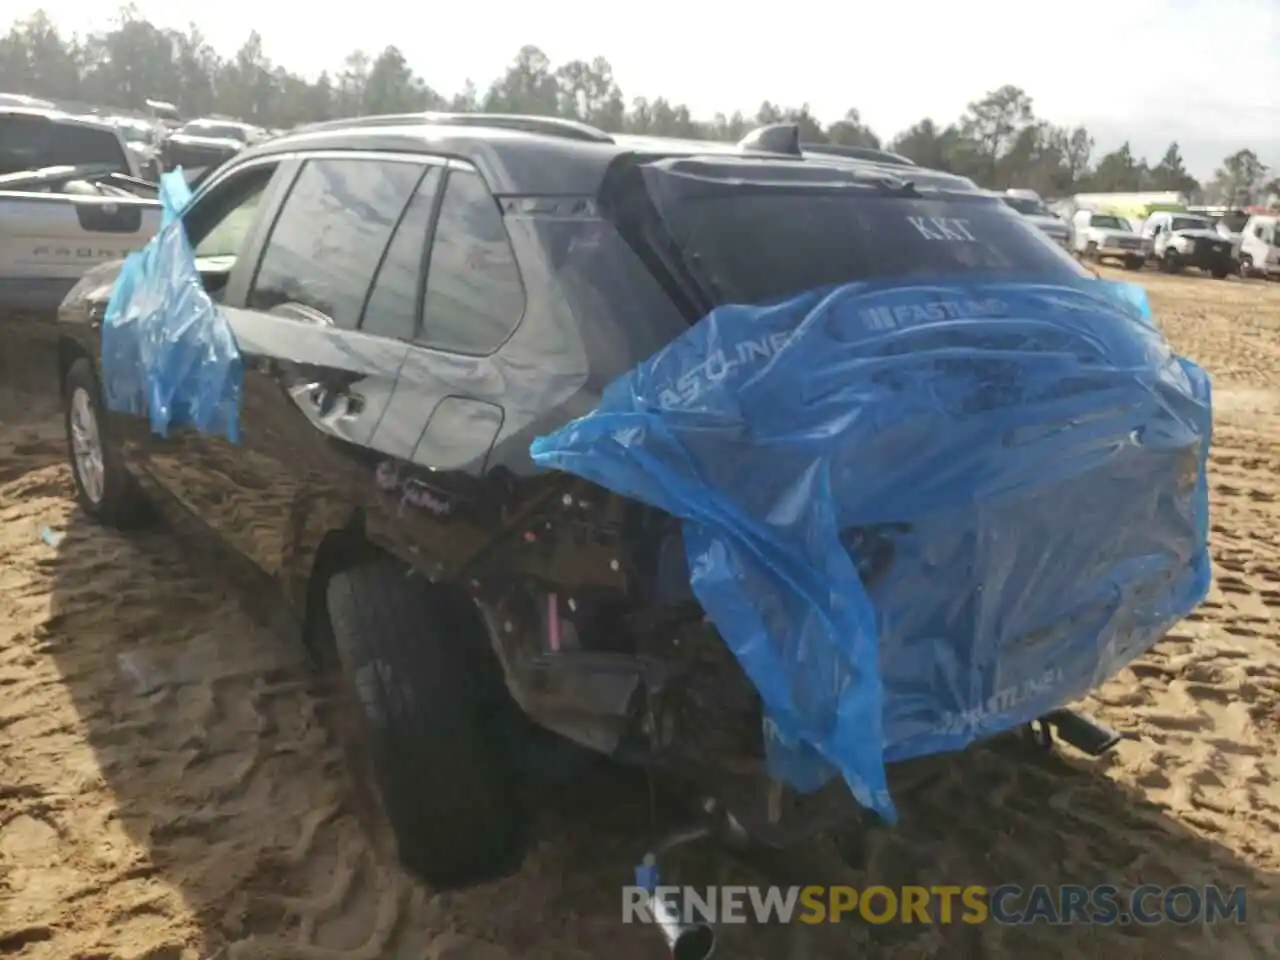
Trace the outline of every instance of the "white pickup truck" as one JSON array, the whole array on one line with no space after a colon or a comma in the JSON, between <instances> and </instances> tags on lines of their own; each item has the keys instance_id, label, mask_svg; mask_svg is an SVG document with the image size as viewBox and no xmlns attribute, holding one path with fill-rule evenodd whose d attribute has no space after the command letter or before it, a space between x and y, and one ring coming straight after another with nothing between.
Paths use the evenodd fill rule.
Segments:
<instances>
[{"instance_id":1,"label":"white pickup truck","mask_svg":"<svg viewBox=\"0 0 1280 960\"><path fill-rule=\"evenodd\" d=\"M1135 232L1127 221L1117 215L1082 209L1075 212L1071 220L1072 248L1075 253L1083 258L1098 261L1109 258L1121 261L1127 270L1141 270L1151 253L1151 242Z\"/></svg>"},{"instance_id":2,"label":"white pickup truck","mask_svg":"<svg viewBox=\"0 0 1280 960\"><path fill-rule=\"evenodd\" d=\"M155 184L139 179L135 163L115 127L50 110L0 108L0 321L5 311L52 312L87 269L142 248L159 227L162 214Z\"/></svg>"},{"instance_id":3,"label":"white pickup truck","mask_svg":"<svg viewBox=\"0 0 1280 960\"><path fill-rule=\"evenodd\" d=\"M1151 254L1164 272L1178 274L1186 267L1194 267L1209 273L1217 279L1224 279L1239 270L1235 254L1236 245L1228 234L1224 235L1209 218L1179 212L1155 211L1148 217L1142 229L1143 236L1152 244Z\"/></svg>"}]
</instances>

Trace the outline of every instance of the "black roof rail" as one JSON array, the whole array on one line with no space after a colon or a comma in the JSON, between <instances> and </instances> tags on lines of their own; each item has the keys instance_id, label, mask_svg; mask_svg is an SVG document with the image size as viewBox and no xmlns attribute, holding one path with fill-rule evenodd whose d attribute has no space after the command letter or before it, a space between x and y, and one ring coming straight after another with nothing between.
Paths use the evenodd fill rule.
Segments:
<instances>
[{"instance_id":1,"label":"black roof rail","mask_svg":"<svg viewBox=\"0 0 1280 960\"><path fill-rule=\"evenodd\" d=\"M802 155L801 151L799 126L794 123L776 123L754 129L747 133L736 145L742 150L781 154L798 157Z\"/></svg>"},{"instance_id":2,"label":"black roof rail","mask_svg":"<svg viewBox=\"0 0 1280 960\"><path fill-rule=\"evenodd\" d=\"M860 159L887 164L906 166L918 166L914 161L902 155L890 151L869 147L839 144L803 143L799 145L804 153Z\"/></svg>"},{"instance_id":3,"label":"black roof rail","mask_svg":"<svg viewBox=\"0 0 1280 960\"><path fill-rule=\"evenodd\" d=\"M339 119L311 124L297 128L297 132L401 126L419 123L477 127L520 131L588 142L613 143L613 138L602 130L578 121L544 116L504 114L429 112L388 114Z\"/></svg>"}]
</instances>

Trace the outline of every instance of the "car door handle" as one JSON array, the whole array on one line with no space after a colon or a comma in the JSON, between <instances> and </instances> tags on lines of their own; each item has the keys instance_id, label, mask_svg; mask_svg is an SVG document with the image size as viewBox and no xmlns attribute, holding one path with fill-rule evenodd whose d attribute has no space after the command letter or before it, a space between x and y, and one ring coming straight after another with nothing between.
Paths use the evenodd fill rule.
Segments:
<instances>
[{"instance_id":1,"label":"car door handle","mask_svg":"<svg viewBox=\"0 0 1280 960\"><path fill-rule=\"evenodd\" d=\"M293 364L293 374L300 381L336 394L346 394L354 384L364 378L362 374L353 371L303 363Z\"/></svg>"},{"instance_id":2,"label":"car door handle","mask_svg":"<svg viewBox=\"0 0 1280 960\"><path fill-rule=\"evenodd\" d=\"M251 370L265 375L269 377L277 377L280 371L280 366L278 361L275 357L260 355L251 355L246 358L247 362L247 367Z\"/></svg>"},{"instance_id":3,"label":"car door handle","mask_svg":"<svg viewBox=\"0 0 1280 960\"><path fill-rule=\"evenodd\" d=\"M337 389L321 384L314 384L307 393L308 399L321 416L354 416L362 412L364 408L363 398L345 388Z\"/></svg>"}]
</instances>

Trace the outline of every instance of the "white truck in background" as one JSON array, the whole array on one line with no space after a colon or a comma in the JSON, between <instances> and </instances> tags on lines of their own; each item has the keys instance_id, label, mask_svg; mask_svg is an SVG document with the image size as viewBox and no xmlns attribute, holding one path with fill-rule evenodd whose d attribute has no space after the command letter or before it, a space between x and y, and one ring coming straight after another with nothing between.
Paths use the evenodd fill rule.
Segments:
<instances>
[{"instance_id":1,"label":"white truck in background","mask_svg":"<svg viewBox=\"0 0 1280 960\"><path fill-rule=\"evenodd\" d=\"M1142 270L1151 252L1151 243L1133 230L1129 222L1118 214L1099 212L1089 209L1078 209L1071 219L1072 251L1082 258L1099 262L1105 259L1119 260L1127 270Z\"/></svg>"},{"instance_id":2,"label":"white truck in background","mask_svg":"<svg viewBox=\"0 0 1280 960\"><path fill-rule=\"evenodd\" d=\"M1280 279L1280 214L1253 214L1245 224L1241 232L1241 242L1239 254L1239 271L1243 277L1257 275L1272 279Z\"/></svg>"},{"instance_id":3,"label":"white truck in background","mask_svg":"<svg viewBox=\"0 0 1280 960\"><path fill-rule=\"evenodd\" d=\"M1178 274L1187 266L1202 270L1219 279L1224 279L1238 269L1231 238L1218 231L1213 221L1206 217L1172 211L1156 211L1149 216L1143 226L1143 235L1151 244L1151 256L1165 273Z\"/></svg>"},{"instance_id":4,"label":"white truck in background","mask_svg":"<svg viewBox=\"0 0 1280 960\"><path fill-rule=\"evenodd\" d=\"M64 296L88 269L141 249L160 227L161 213L156 184L138 178L137 161L127 149L119 132L112 126L49 110L0 107L0 322L6 311L54 312Z\"/></svg>"}]
</instances>

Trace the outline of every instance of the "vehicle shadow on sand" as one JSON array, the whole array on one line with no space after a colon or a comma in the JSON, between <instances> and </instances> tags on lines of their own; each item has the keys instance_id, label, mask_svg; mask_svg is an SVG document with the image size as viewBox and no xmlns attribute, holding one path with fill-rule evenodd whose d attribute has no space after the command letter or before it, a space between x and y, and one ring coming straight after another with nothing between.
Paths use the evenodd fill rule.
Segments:
<instances>
[{"instance_id":1,"label":"vehicle shadow on sand","mask_svg":"<svg viewBox=\"0 0 1280 960\"><path fill-rule=\"evenodd\" d=\"M127 535L100 528L75 508L52 380L53 344L16 326L0 331L0 532L0 861L0 955L161 960L228 958L436 958L658 958L667 954L654 930L620 923L621 891L652 832L650 799L641 779L606 769L532 796L529 855L518 874L471 891L438 896L395 869L362 827L325 691L305 665L300 650L250 617L212 558L198 556L162 527ZM666 877L688 884L983 884L1244 885L1248 890L1248 924L1129 926L872 925L848 918L838 925L721 926L721 956L781 960L843 956L969 958L1274 956L1280 911L1276 875L1261 871L1104 773L1105 763L986 748L922 762L898 779L902 825L861 837L849 867L826 841L783 855L745 862L707 846L674 853ZM447 770L422 772L448 788Z\"/></svg>"}]
</instances>

